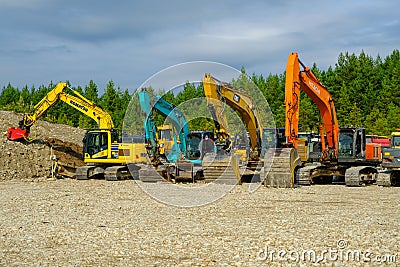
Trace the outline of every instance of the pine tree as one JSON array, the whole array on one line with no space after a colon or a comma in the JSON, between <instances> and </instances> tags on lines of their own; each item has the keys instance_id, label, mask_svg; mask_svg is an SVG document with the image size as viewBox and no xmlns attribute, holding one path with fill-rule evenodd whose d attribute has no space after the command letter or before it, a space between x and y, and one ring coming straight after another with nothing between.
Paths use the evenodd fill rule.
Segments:
<instances>
[{"instance_id":1,"label":"pine tree","mask_svg":"<svg viewBox=\"0 0 400 267\"><path fill-rule=\"evenodd\" d=\"M109 81L106 88L105 93L101 96L100 101L101 105L105 111L106 110L111 116L115 127L118 128L121 124L118 120L117 115L118 117L118 115L116 111L119 107L119 102L117 89L115 88L114 83L113 81Z\"/></svg>"},{"instance_id":2,"label":"pine tree","mask_svg":"<svg viewBox=\"0 0 400 267\"><path fill-rule=\"evenodd\" d=\"M90 80L88 85L85 86L83 92L83 96L97 105L99 105L98 89L96 84L91 80ZM78 127L85 129L91 128L95 128L98 126L96 122L91 118L81 113L78 119Z\"/></svg>"},{"instance_id":3,"label":"pine tree","mask_svg":"<svg viewBox=\"0 0 400 267\"><path fill-rule=\"evenodd\" d=\"M98 88L96 84L95 84L93 80L90 80L89 83L89 85L85 86L84 90L84 94L83 95L88 99L94 102L94 103L98 103L99 98L98 95Z\"/></svg>"},{"instance_id":4,"label":"pine tree","mask_svg":"<svg viewBox=\"0 0 400 267\"><path fill-rule=\"evenodd\" d=\"M15 88L9 83L7 86L2 89L0 96L0 107L6 110L14 110L18 101L20 97L20 93L18 89Z\"/></svg>"}]
</instances>

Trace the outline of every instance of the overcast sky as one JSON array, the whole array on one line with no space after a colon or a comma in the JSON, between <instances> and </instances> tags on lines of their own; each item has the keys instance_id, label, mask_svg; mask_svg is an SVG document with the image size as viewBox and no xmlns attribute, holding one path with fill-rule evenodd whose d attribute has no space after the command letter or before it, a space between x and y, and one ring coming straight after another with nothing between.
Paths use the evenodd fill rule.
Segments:
<instances>
[{"instance_id":1,"label":"overcast sky","mask_svg":"<svg viewBox=\"0 0 400 267\"><path fill-rule=\"evenodd\" d=\"M228 65L238 69L244 66L247 72L266 75L270 73L283 73L289 52L296 51L303 62L309 65L315 62L322 70L335 65L340 52L359 53L363 50L374 58L379 54L384 58L400 46L400 1L393 0L297 1L220 1L216 0L190 1L140 1L124 0L107 1L89 0L0 0L0 88L10 83L15 87L48 85L50 81L56 82L69 80L72 86L86 86L92 79L102 92L110 79L122 89L134 90L154 74L175 64L192 61L212 61Z\"/></svg>"}]
</instances>

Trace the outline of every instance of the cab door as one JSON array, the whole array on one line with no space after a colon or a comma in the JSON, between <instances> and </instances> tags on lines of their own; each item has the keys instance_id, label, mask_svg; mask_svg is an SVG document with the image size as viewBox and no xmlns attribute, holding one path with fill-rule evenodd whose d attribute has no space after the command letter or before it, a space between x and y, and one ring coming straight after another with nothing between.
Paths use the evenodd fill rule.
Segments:
<instances>
[{"instance_id":1,"label":"cab door","mask_svg":"<svg viewBox=\"0 0 400 267\"><path fill-rule=\"evenodd\" d=\"M84 158L99 159L101 159L108 158L108 154L109 142L108 132L96 131L94 132L89 132L85 135L84 142Z\"/></svg>"}]
</instances>

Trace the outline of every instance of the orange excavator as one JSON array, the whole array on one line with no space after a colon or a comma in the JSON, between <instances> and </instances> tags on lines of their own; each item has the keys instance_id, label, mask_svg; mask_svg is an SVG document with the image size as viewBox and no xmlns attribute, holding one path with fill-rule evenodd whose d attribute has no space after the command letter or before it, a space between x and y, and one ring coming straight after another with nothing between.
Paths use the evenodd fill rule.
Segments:
<instances>
[{"instance_id":1,"label":"orange excavator","mask_svg":"<svg viewBox=\"0 0 400 267\"><path fill-rule=\"evenodd\" d=\"M297 53L291 53L288 58L286 70L285 97L286 114L285 119L285 130L286 142L284 148L270 149L266 156L265 162L269 169L266 173L265 185L281 187L292 187L296 184L301 185L307 185L320 182L331 182L344 183L349 186L357 186L375 182L378 176L377 166L381 163L381 148L380 144L367 143L365 129L360 127L339 127L334 102L330 93L311 71L299 59ZM300 99L300 90L307 94L318 107L323 124L319 126L322 151L320 161L316 164L310 164L306 161L301 163L298 156L298 134Z\"/></svg>"},{"instance_id":2,"label":"orange excavator","mask_svg":"<svg viewBox=\"0 0 400 267\"><path fill-rule=\"evenodd\" d=\"M319 126L319 131L321 137L326 135L327 146L325 142L325 138L321 138L322 155L320 160L324 162L331 161L337 161L338 155L338 142L339 130L334 103L330 93L328 91L309 69L298 58L297 53L292 53L289 57L286 69L285 94L285 105L286 109L285 126L285 135L287 139L288 146L298 149L298 134L300 99L300 90L303 90L312 100L317 106L323 122L324 124ZM300 70L300 66L303 67L303 71Z\"/></svg>"}]
</instances>

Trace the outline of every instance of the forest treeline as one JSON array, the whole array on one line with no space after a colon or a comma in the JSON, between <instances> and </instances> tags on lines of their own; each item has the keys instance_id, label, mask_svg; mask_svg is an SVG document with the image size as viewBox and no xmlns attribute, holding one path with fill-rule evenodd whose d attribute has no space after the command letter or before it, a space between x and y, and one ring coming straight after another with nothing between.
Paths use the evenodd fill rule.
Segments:
<instances>
[{"instance_id":1,"label":"forest treeline","mask_svg":"<svg viewBox=\"0 0 400 267\"><path fill-rule=\"evenodd\" d=\"M312 72L318 77L332 95L337 111L339 126L364 126L369 134L387 135L400 126L400 50L394 50L391 54L382 59L379 55L375 59L363 52L359 54L340 53L337 62L326 70L320 70L315 63L311 67ZM100 96L98 87L93 80L86 86L70 87L98 105L111 114L116 128L122 129L125 112L133 96L127 89L123 90L110 81ZM250 75L244 75L240 79L248 79L255 83L267 101L272 112L277 127L283 127L285 113L283 104L284 100L285 73L264 75L254 73ZM2 88L0 96L0 109L23 113L32 112L33 108L56 84L51 83L47 86L15 88L10 84ZM90 128L95 127L96 123L73 108L60 101L47 111L41 119L51 122L65 124L82 128ZM318 126L321 122L318 110L315 104L302 92L300 108L300 131L317 131ZM165 98L176 106L191 99L204 97L202 86L187 83L181 92L175 95L166 93ZM190 123L191 129L209 129L213 127L212 121L199 119ZM244 82L243 81L229 81L234 84ZM246 74L243 67L241 73Z\"/></svg>"}]
</instances>

